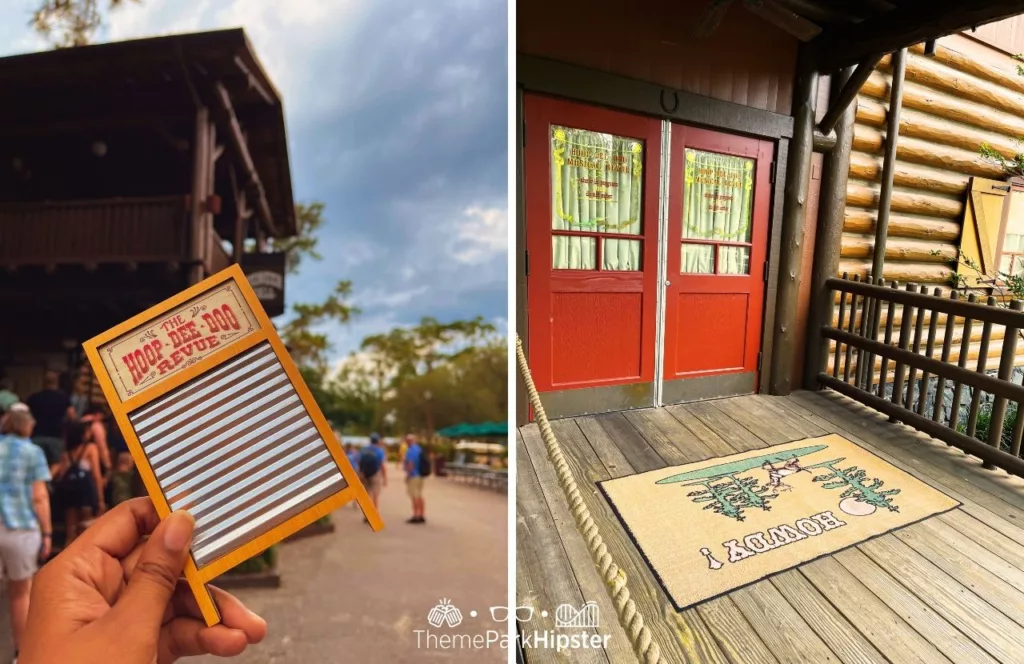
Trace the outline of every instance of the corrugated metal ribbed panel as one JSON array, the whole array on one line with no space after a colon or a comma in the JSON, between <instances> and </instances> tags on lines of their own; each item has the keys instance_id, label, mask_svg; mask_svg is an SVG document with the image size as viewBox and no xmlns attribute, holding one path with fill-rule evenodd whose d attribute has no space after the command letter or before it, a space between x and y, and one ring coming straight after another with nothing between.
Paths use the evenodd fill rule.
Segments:
<instances>
[{"instance_id":1,"label":"corrugated metal ribbed panel","mask_svg":"<svg viewBox=\"0 0 1024 664\"><path fill-rule=\"evenodd\" d=\"M346 487L346 482L269 344L264 342L210 372L131 413L130 420L172 510L187 509L197 521L192 553L199 568L261 535L296 514Z\"/></svg>"}]
</instances>

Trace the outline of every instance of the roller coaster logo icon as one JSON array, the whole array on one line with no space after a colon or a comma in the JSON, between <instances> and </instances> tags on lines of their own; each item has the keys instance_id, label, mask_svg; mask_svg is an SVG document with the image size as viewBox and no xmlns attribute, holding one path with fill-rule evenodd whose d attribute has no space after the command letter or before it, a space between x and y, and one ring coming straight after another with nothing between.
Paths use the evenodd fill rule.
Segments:
<instances>
[{"instance_id":1,"label":"roller coaster logo icon","mask_svg":"<svg viewBox=\"0 0 1024 664\"><path fill-rule=\"evenodd\" d=\"M563 604L556 608L555 619L556 627L561 628L598 628L600 622L598 605L593 601L589 601L577 609L574 605L568 604Z\"/></svg>"}]
</instances>

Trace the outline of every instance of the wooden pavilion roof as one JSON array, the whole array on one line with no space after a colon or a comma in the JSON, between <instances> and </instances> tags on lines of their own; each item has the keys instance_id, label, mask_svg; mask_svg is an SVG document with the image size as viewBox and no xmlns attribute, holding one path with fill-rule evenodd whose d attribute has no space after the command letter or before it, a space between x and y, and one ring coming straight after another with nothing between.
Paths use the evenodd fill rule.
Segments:
<instances>
[{"instance_id":1,"label":"wooden pavilion roof","mask_svg":"<svg viewBox=\"0 0 1024 664\"><path fill-rule=\"evenodd\" d=\"M198 104L214 106L217 82L226 88L245 135L254 165L265 190L277 236L287 236L295 234L294 205L282 101L241 28L108 43L0 58L0 98L17 102L0 105L0 141L53 140L54 136L79 134L102 128L111 129L156 123L163 127L190 127Z\"/></svg>"}]
</instances>

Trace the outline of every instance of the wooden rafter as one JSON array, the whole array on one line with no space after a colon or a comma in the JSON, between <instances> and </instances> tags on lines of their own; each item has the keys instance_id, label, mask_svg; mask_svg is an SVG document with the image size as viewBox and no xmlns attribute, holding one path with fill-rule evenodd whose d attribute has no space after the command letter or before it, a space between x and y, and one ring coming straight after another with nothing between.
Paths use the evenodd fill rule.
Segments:
<instances>
[{"instance_id":1,"label":"wooden rafter","mask_svg":"<svg viewBox=\"0 0 1024 664\"><path fill-rule=\"evenodd\" d=\"M234 110L229 93L222 83L218 81L214 86L215 97L222 120L227 129L228 140L237 163L241 171L246 192L254 201L258 215L270 234L276 236L277 232L265 191L256 169L240 124Z\"/></svg>"},{"instance_id":2,"label":"wooden rafter","mask_svg":"<svg viewBox=\"0 0 1024 664\"><path fill-rule=\"evenodd\" d=\"M775 0L744 0L744 5L749 11L802 41L809 41L817 36L822 32L822 28L806 18L787 8Z\"/></svg>"},{"instance_id":3,"label":"wooden rafter","mask_svg":"<svg viewBox=\"0 0 1024 664\"><path fill-rule=\"evenodd\" d=\"M856 63L875 53L889 53L931 38L939 37L1011 17L1024 12L1024 0L909 0L900 3L897 9L879 14L856 25L828 30L815 39L819 72L827 73Z\"/></svg>"},{"instance_id":4,"label":"wooden rafter","mask_svg":"<svg viewBox=\"0 0 1024 664\"><path fill-rule=\"evenodd\" d=\"M734 0L708 0L701 16L694 28L692 32L694 37L706 37L711 35L717 29Z\"/></svg>"}]
</instances>

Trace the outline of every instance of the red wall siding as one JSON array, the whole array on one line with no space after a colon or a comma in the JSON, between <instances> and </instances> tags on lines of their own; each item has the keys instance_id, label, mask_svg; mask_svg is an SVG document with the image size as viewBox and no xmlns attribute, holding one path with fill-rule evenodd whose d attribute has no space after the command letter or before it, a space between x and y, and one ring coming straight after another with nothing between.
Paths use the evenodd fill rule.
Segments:
<instances>
[{"instance_id":1,"label":"red wall siding","mask_svg":"<svg viewBox=\"0 0 1024 664\"><path fill-rule=\"evenodd\" d=\"M517 4L517 48L520 53L544 57L783 114L790 114L797 44L795 39L735 4L728 10L723 21L710 37L693 38L692 31L707 4L707 0L647 0L631 3L620 0L520 0Z\"/></svg>"}]
</instances>

